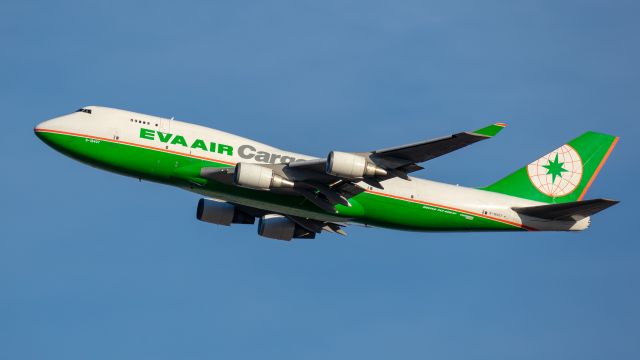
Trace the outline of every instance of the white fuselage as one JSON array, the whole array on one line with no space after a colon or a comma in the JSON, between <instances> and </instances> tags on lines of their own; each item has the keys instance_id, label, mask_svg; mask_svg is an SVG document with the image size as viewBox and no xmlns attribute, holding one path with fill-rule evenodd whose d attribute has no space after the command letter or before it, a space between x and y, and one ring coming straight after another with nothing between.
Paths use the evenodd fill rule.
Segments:
<instances>
[{"instance_id":1,"label":"white fuselage","mask_svg":"<svg viewBox=\"0 0 640 360\"><path fill-rule=\"evenodd\" d=\"M315 157L283 150L259 142L211 128L170 119L104 107L88 107L93 114L77 112L41 123L38 128L73 134L97 141L113 141L215 162L232 166L239 162L274 163L313 159ZM409 181L397 177L382 182L383 190L373 188L363 182L359 184L372 194L424 204L426 212L431 204L446 209L462 210L466 213L511 223L525 225L529 228L540 230L582 230L589 226L589 218L576 222L547 221L539 219L524 217L510 209L516 207L542 205L542 203L482 190L447 184L411 177ZM320 215L278 205L236 196L232 193L212 193L190 188L190 190L223 200L272 211L317 218L323 220L334 221L341 218L329 214ZM141 134L141 127L148 130Z\"/></svg>"}]
</instances>

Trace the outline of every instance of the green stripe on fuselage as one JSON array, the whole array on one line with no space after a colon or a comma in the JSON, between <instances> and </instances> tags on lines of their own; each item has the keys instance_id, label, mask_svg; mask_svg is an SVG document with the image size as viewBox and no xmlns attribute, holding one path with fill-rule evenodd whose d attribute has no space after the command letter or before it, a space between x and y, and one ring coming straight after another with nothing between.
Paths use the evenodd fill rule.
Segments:
<instances>
[{"instance_id":1,"label":"green stripe on fuselage","mask_svg":"<svg viewBox=\"0 0 640 360\"><path fill-rule=\"evenodd\" d=\"M193 190L198 193L225 194L231 194L236 197L324 215L328 215L302 197L279 194L271 192L247 189L208 180L199 176L202 167L227 167L231 165L217 162L124 143L79 136L47 132L37 132L38 137L55 149L73 158L93 166L124 175ZM353 207L337 206L338 216L350 220L369 225L405 230L426 231L467 231L490 230L522 230L518 226L492 220L468 213L456 211L433 205L393 198L381 195L364 192L350 199Z\"/></svg>"}]
</instances>

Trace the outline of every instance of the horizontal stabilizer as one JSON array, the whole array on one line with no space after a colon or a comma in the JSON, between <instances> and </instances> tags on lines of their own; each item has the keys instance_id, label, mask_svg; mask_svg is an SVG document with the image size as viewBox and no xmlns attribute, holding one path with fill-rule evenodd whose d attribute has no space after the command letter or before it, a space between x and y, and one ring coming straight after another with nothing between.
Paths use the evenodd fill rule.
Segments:
<instances>
[{"instance_id":1,"label":"horizontal stabilizer","mask_svg":"<svg viewBox=\"0 0 640 360\"><path fill-rule=\"evenodd\" d=\"M522 207L514 207L513 210L519 214L536 217L541 219L554 220L578 221L590 216L618 203L620 201L607 199L592 199L594 200L577 201L565 203Z\"/></svg>"},{"instance_id":2,"label":"horizontal stabilizer","mask_svg":"<svg viewBox=\"0 0 640 360\"><path fill-rule=\"evenodd\" d=\"M513 210L520 214L548 220L558 220L577 221L595 214L612 206L618 203L619 201L607 199L594 199L590 200L562 203L527 207L514 207Z\"/></svg>"}]
</instances>

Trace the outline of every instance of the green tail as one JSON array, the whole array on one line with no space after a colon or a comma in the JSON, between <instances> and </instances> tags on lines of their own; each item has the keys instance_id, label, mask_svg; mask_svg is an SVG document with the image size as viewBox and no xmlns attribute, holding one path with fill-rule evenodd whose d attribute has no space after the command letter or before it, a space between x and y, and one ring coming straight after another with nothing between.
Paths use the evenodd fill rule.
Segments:
<instances>
[{"instance_id":1,"label":"green tail","mask_svg":"<svg viewBox=\"0 0 640 360\"><path fill-rule=\"evenodd\" d=\"M594 180L618 141L618 137L589 131L574 139L557 149L491 185L482 189L485 190L548 203L562 203L581 200Z\"/></svg>"}]
</instances>

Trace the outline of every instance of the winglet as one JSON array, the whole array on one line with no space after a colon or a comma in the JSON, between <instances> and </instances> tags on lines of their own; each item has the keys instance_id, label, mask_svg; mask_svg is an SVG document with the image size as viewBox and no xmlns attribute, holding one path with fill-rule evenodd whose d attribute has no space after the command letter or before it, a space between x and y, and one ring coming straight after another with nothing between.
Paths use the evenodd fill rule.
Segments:
<instances>
[{"instance_id":1,"label":"winglet","mask_svg":"<svg viewBox=\"0 0 640 360\"><path fill-rule=\"evenodd\" d=\"M483 136L492 137L498 134L503 128L507 126L507 124L503 123L497 123L490 125L480 129L471 132L474 134L483 135Z\"/></svg>"}]
</instances>

